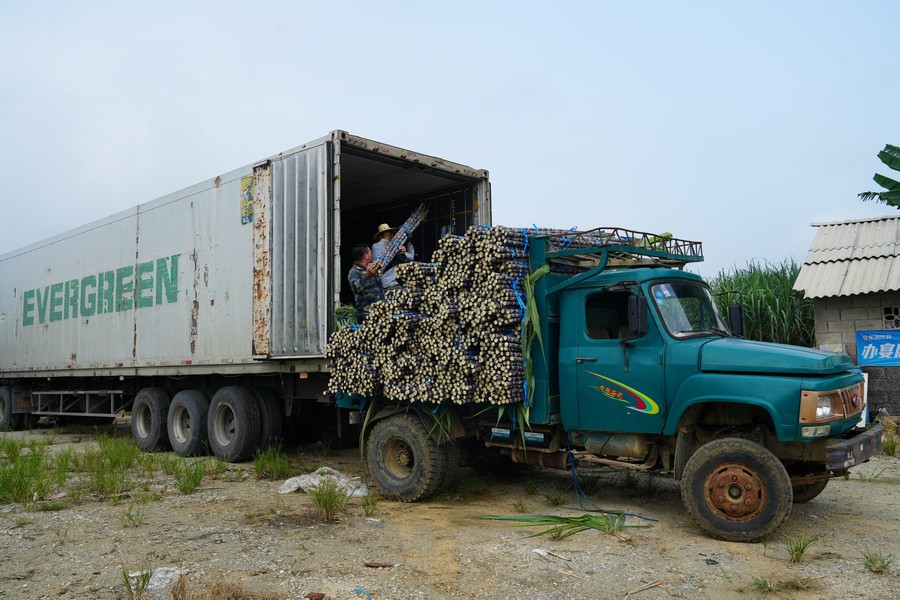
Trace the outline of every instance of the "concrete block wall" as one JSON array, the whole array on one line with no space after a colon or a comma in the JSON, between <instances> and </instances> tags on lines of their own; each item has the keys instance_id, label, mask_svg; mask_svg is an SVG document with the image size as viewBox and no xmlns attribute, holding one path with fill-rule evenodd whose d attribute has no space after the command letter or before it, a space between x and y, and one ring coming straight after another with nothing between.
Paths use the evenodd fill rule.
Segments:
<instances>
[{"instance_id":1,"label":"concrete block wall","mask_svg":"<svg viewBox=\"0 0 900 600\"><path fill-rule=\"evenodd\" d=\"M860 330L884 330L883 308L887 306L900 306L900 292L886 292L886 293L814 299L816 343L819 348L846 353L856 365L857 362L856 332ZM869 374L869 387L868 394L870 413L873 417L879 409L884 408L892 415L900 415L900 367L864 367L864 371Z\"/></svg>"}]
</instances>

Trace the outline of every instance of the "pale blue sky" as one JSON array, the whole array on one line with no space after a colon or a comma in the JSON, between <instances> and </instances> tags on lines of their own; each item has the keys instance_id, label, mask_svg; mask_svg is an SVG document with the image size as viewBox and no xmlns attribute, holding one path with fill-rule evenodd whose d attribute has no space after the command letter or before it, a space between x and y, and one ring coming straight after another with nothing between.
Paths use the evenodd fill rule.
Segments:
<instances>
[{"instance_id":1,"label":"pale blue sky","mask_svg":"<svg viewBox=\"0 0 900 600\"><path fill-rule=\"evenodd\" d=\"M897 214L893 208L859 202L856 193L877 187L870 179L876 171L890 174L875 156L885 143L900 144L896 39L900 2L358 2L16 2L0 0L0 167L3 177L1 254L311 140L338 129L491 171L495 224L564 227L622 226L703 241L707 260L698 270L705 275L752 260L803 259L815 233L809 222Z\"/></svg>"}]
</instances>

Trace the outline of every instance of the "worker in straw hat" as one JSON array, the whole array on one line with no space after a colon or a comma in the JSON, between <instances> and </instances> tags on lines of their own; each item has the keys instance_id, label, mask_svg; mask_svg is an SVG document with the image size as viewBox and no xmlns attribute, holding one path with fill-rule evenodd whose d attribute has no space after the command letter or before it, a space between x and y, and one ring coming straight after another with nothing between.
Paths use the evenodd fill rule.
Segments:
<instances>
[{"instance_id":1,"label":"worker in straw hat","mask_svg":"<svg viewBox=\"0 0 900 600\"><path fill-rule=\"evenodd\" d=\"M414 249L410 240L405 245L401 245L396 256L387 266L383 272L381 278L381 282L385 292L387 292L399 285L396 276L395 266L401 263L413 261L415 257ZM379 256L387 253L392 239L397 228L391 226L386 223L382 223L378 228L374 236L375 242L372 247L372 261L377 260Z\"/></svg>"}]
</instances>

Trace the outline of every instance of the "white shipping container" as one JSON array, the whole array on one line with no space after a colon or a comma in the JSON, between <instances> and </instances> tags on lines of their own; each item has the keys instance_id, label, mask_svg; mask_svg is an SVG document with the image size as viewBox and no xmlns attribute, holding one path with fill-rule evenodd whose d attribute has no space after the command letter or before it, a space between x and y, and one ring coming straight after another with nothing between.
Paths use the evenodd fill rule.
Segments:
<instances>
[{"instance_id":1,"label":"white shipping container","mask_svg":"<svg viewBox=\"0 0 900 600\"><path fill-rule=\"evenodd\" d=\"M399 225L421 200L430 207L429 218L416 233L417 260L427 260L442 233L462 234L470 224L490 225L490 189L486 172L336 131L323 138L0 257L0 377L36 377L278 372L288 369L322 370L325 345L337 304L352 301L345 282L352 244L370 240L379 222Z\"/></svg>"}]
</instances>

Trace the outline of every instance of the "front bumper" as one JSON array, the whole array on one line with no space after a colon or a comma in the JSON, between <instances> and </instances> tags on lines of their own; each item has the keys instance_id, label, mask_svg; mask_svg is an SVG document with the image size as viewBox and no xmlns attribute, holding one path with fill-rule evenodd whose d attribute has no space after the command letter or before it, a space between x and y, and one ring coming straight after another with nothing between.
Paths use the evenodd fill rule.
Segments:
<instances>
[{"instance_id":1,"label":"front bumper","mask_svg":"<svg viewBox=\"0 0 900 600\"><path fill-rule=\"evenodd\" d=\"M885 428L879 423L862 433L857 435L853 438L825 447L827 470L841 471L865 462L873 456L881 452L885 435Z\"/></svg>"}]
</instances>

